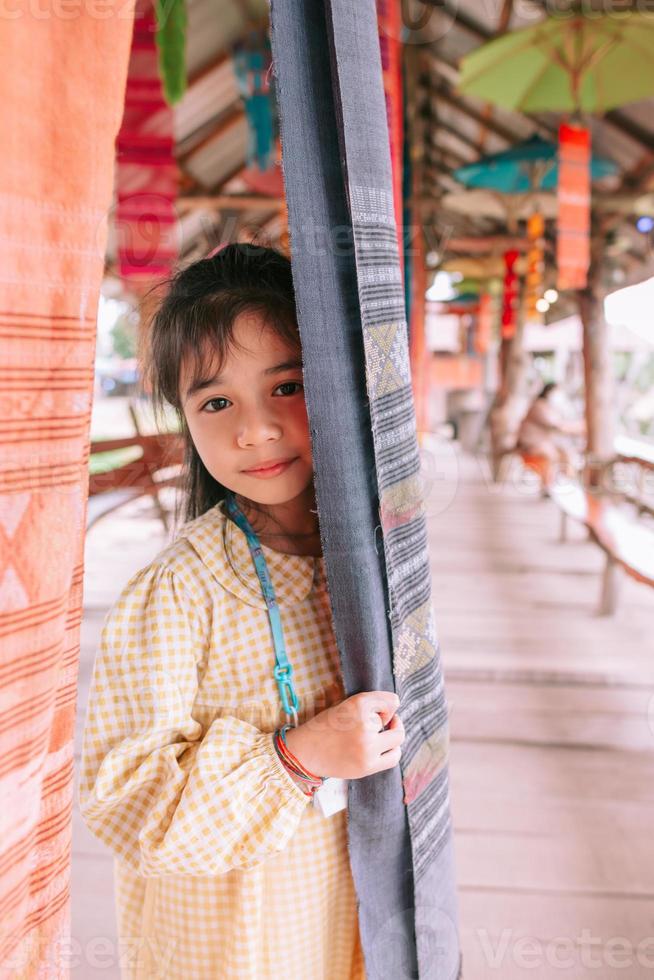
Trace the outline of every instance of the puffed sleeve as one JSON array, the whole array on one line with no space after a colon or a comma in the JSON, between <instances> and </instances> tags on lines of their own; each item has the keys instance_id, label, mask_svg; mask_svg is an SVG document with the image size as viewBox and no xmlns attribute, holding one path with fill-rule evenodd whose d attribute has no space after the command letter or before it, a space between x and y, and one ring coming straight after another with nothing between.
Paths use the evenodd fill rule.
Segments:
<instances>
[{"instance_id":1,"label":"puffed sleeve","mask_svg":"<svg viewBox=\"0 0 654 980\"><path fill-rule=\"evenodd\" d=\"M283 850L294 835L309 799L280 763L270 735L233 716L218 717L205 730L192 714L198 683L198 669L207 630L191 596L172 570L154 565L134 575L105 621L93 672L84 729L78 800L82 816L90 830L118 856L143 876L174 875L214 875L258 865L270 855Z\"/></svg>"}]
</instances>

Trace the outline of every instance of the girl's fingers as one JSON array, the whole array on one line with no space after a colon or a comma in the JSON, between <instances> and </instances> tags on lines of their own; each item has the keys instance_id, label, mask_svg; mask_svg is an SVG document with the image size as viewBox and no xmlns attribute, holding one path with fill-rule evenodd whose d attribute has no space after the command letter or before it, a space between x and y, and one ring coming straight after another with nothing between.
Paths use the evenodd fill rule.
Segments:
<instances>
[{"instance_id":1,"label":"girl's fingers","mask_svg":"<svg viewBox=\"0 0 654 980\"><path fill-rule=\"evenodd\" d=\"M394 767L398 764L401 757L401 748L398 746L390 750L380 756L379 764L376 770L377 772L386 770Z\"/></svg>"},{"instance_id":2,"label":"girl's fingers","mask_svg":"<svg viewBox=\"0 0 654 980\"><path fill-rule=\"evenodd\" d=\"M379 733L377 737L377 743L380 753L384 753L395 748L400 746L405 740L405 730L401 719L399 715L395 714L391 720L388 730Z\"/></svg>"}]
</instances>

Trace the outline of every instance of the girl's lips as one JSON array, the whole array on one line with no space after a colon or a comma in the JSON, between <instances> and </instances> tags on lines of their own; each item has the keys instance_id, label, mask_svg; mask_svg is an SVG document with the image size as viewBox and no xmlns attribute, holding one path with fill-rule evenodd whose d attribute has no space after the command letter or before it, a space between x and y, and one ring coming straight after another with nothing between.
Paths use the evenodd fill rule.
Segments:
<instances>
[{"instance_id":1,"label":"girl's lips","mask_svg":"<svg viewBox=\"0 0 654 980\"><path fill-rule=\"evenodd\" d=\"M297 457L286 462L277 464L276 465L265 469L251 470L242 471L247 475L259 478L268 478L277 476L283 472L298 458Z\"/></svg>"}]
</instances>

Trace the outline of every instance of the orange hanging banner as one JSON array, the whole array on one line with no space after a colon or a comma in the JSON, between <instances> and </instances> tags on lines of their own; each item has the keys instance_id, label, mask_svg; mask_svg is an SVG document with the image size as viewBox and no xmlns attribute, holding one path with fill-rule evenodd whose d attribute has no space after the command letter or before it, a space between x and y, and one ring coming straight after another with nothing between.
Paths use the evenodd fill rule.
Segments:
<instances>
[{"instance_id":1,"label":"orange hanging banner","mask_svg":"<svg viewBox=\"0 0 654 980\"><path fill-rule=\"evenodd\" d=\"M587 129L562 123L559 130L557 259L559 290L582 289L586 286L588 269L590 261L590 134Z\"/></svg>"}]
</instances>

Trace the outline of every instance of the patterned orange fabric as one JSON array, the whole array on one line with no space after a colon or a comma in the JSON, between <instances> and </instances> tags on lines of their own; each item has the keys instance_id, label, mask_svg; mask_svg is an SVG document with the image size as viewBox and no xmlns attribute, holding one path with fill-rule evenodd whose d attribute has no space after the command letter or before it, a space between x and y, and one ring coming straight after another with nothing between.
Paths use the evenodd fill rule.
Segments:
<instances>
[{"instance_id":1,"label":"patterned orange fabric","mask_svg":"<svg viewBox=\"0 0 654 980\"><path fill-rule=\"evenodd\" d=\"M69 890L74 727L82 592L83 546L96 316L112 187L115 137L120 123L133 13L126 0L103 0L103 4L41 5L37 15L27 3L17 3L0 22L0 102L3 108L3 152L0 156L0 371L2 450L0 457L0 898L0 978L68 977Z\"/></svg>"}]
</instances>

